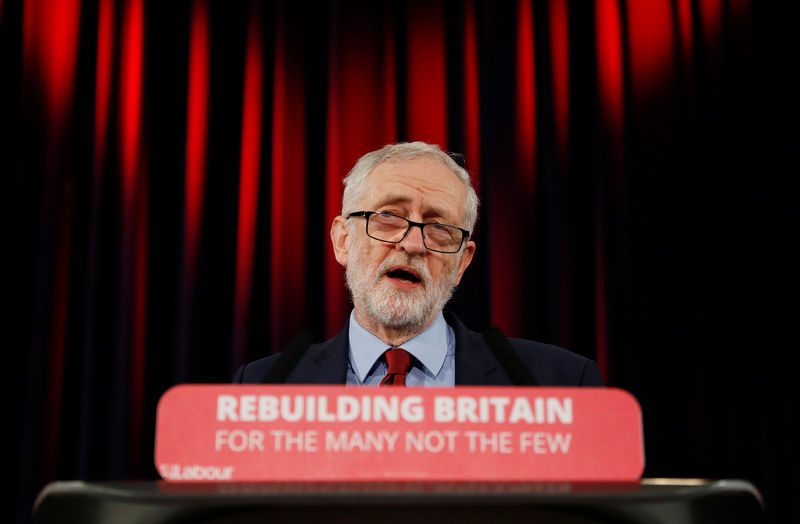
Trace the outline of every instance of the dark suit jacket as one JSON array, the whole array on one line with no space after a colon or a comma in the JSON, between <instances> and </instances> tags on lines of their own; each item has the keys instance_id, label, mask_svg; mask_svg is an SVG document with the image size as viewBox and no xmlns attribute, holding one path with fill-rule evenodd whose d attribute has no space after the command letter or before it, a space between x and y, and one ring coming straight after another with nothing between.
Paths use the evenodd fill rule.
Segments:
<instances>
[{"instance_id":1,"label":"dark suit jacket","mask_svg":"<svg viewBox=\"0 0 800 524\"><path fill-rule=\"evenodd\" d=\"M513 347L540 385L545 386L604 386L597 364L593 361L555 346L522 339L509 339ZM498 385L507 386L512 384L481 335L466 328L455 315L445 310L445 317L455 334L455 385ZM311 345L285 383L304 384L345 384L348 366L349 342L349 320L338 335L322 343ZM260 383L277 360L278 355L273 355L240 367L234 379L234 383Z\"/></svg>"}]
</instances>

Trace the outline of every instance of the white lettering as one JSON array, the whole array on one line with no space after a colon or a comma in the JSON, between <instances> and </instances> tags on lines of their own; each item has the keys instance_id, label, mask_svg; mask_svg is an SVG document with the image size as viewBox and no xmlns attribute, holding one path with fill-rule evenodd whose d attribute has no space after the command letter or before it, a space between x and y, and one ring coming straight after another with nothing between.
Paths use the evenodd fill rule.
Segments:
<instances>
[{"instance_id":1,"label":"white lettering","mask_svg":"<svg viewBox=\"0 0 800 524\"><path fill-rule=\"evenodd\" d=\"M477 402L473 397L459 396L457 399L457 407L458 413L457 418L458 422L478 422L478 417L476 413L477 407Z\"/></svg>"},{"instance_id":2,"label":"white lettering","mask_svg":"<svg viewBox=\"0 0 800 524\"><path fill-rule=\"evenodd\" d=\"M347 443L348 437L348 432L343 431L338 432L338 434L331 431L326 431L326 451L343 451Z\"/></svg>"},{"instance_id":3,"label":"white lettering","mask_svg":"<svg viewBox=\"0 0 800 524\"><path fill-rule=\"evenodd\" d=\"M400 406L400 412L404 421L411 422L422 422L424 419L424 408L422 402L422 397L416 395L412 396L408 396L403 399Z\"/></svg>"},{"instance_id":4,"label":"white lettering","mask_svg":"<svg viewBox=\"0 0 800 524\"><path fill-rule=\"evenodd\" d=\"M305 421L313 422L315 419L315 397L311 396L306 396Z\"/></svg>"},{"instance_id":5,"label":"white lettering","mask_svg":"<svg viewBox=\"0 0 800 524\"><path fill-rule=\"evenodd\" d=\"M521 452L529 451L538 454L557 453L568 454L571 442L571 433L530 432L521 432L519 435L519 443Z\"/></svg>"},{"instance_id":6,"label":"white lettering","mask_svg":"<svg viewBox=\"0 0 800 524\"><path fill-rule=\"evenodd\" d=\"M294 396L294 406L291 405L292 398L287 395L283 395L280 400L281 418L286 421L291 422L298 422L303 416L303 397L299 395Z\"/></svg>"},{"instance_id":7,"label":"white lettering","mask_svg":"<svg viewBox=\"0 0 800 524\"><path fill-rule=\"evenodd\" d=\"M284 451L289 452L294 450L302 452L314 452L318 451L318 430L293 431L279 430L271 430L270 433L274 440L274 451Z\"/></svg>"},{"instance_id":8,"label":"white lettering","mask_svg":"<svg viewBox=\"0 0 800 524\"><path fill-rule=\"evenodd\" d=\"M534 399L535 418L537 423L545 423L544 406L544 398L538 397Z\"/></svg>"},{"instance_id":9,"label":"white lettering","mask_svg":"<svg viewBox=\"0 0 800 524\"><path fill-rule=\"evenodd\" d=\"M366 422L421 422L425 420L425 402L420 395L397 396L367 395L360 396L348 395L247 395L217 395L216 421L251 422L320 422L325 423L361 421ZM439 395L433 398L433 422L440 423L457 422L463 424L489 423L540 424L573 424L573 403L571 398L549 397L523 397L458 395L454 396Z\"/></svg>"},{"instance_id":10,"label":"white lettering","mask_svg":"<svg viewBox=\"0 0 800 524\"><path fill-rule=\"evenodd\" d=\"M333 431L326 431L325 436L325 451L348 452L356 451L365 452L371 451L380 452L386 451L391 452L395 450L396 442L399 436L399 432L379 431L367 431L363 432L359 431L341 431L337 432Z\"/></svg>"},{"instance_id":11,"label":"white lettering","mask_svg":"<svg viewBox=\"0 0 800 524\"><path fill-rule=\"evenodd\" d=\"M229 466L202 466L197 464L180 466L180 464L162 464L159 469L163 477L172 480L230 480L235 467Z\"/></svg>"},{"instance_id":12,"label":"white lettering","mask_svg":"<svg viewBox=\"0 0 800 524\"><path fill-rule=\"evenodd\" d=\"M236 409L238 402L237 397L230 395L219 395L217 405L217 420L222 421L229 420L234 421L238 420Z\"/></svg>"},{"instance_id":13,"label":"white lettering","mask_svg":"<svg viewBox=\"0 0 800 524\"><path fill-rule=\"evenodd\" d=\"M274 421L278 419L279 415L278 407L279 403L277 397L270 395L263 395L259 397L258 407L259 405L258 414L258 421Z\"/></svg>"},{"instance_id":14,"label":"white lettering","mask_svg":"<svg viewBox=\"0 0 800 524\"><path fill-rule=\"evenodd\" d=\"M234 452L251 451L257 450L264 451L263 443L264 435L262 431L258 430L248 430L250 431L239 430L227 431L229 430L220 429L215 432L215 451L221 451L224 447Z\"/></svg>"},{"instance_id":15,"label":"white lettering","mask_svg":"<svg viewBox=\"0 0 800 524\"><path fill-rule=\"evenodd\" d=\"M469 452L494 453L503 453L507 454L513 452L513 448L511 443L512 433L507 431L500 432L466 431L464 434L468 439Z\"/></svg>"},{"instance_id":16,"label":"white lettering","mask_svg":"<svg viewBox=\"0 0 800 524\"><path fill-rule=\"evenodd\" d=\"M371 400L373 399L369 396L362 396L362 411L361 420L365 422L369 422L370 420L371 407L372 403Z\"/></svg>"},{"instance_id":17,"label":"white lettering","mask_svg":"<svg viewBox=\"0 0 800 524\"><path fill-rule=\"evenodd\" d=\"M337 420L336 416L328 411L327 397L320 397L318 403L319 409L318 420L321 422L333 422Z\"/></svg>"},{"instance_id":18,"label":"white lettering","mask_svg":"<svg viewBox=\"0 0 800 524\"><path fill-rule=\"evenodd\" d=\"M257 400L255 395L242 395L240 397L239 416L241 421L256 421Z\"/></svg>"},{"instance_id":19,"label":"white lettering","mask_svg":"<svg viewBox=\"0 0 800 524\"><path fill-rule=\"evenodd\" d=\"M571 440L571 433L564 434L560 433L551 434L547 432L546 438L548 443L549 449L551 453L556 453L560 451L563 454L568 453Z\"/></svg>"},{"instance_id":20,"label":"white lettering","mask_svg":"<svg viewBox=\"0 0 800 524\"><path fill-rule=\"evenodd\" d=\"M337 398L337 413L338 421L343 422L350 422L355 420L358 418L360 410L360 405L358 401L355 397L347 395L342 395Z\"/></svg>"},{"instance_id":21,"label":"white lettering","mask_svg":"<svg viewBox=\"0 0 800 524\"><path fill-rule=\"evenodd\" d=\"M440 396L434 397L434 418L436 422L452 422L455 418L455 401L452 397Z\"/></svg>"},{"instance_id":22,"label":"white lettering","mask_svg":"<svg viewBox=\"0 0 800 524\"><path fill-rule=\"evenodd\" d=\"M385 419L388 422L397 422L399 418L399 399L395 396L387 400L387 398L382 396L376 396L373 400L373 421L378 422Z\"/></svg>"},{"instance_id":23,"label":"white lettering","mask_svg":"<svg viewBox=\"0 0 800 524\"><path fill-rule=\"evenodd\" d=\"M451 453L455 451L455 440L460 431L446 430L448 431L419 431L415 432L409 431L406 432L406 451L413 451L437 453L446 448Z\"/></svg>"},{"instance_id":24,"label":"white lettering","mask_svg":"<svg viewBox=\"0 0 800 524\"><path fill-rule=\"evenodd\" d=\"M495 423L505 423L505 412L506 408L511 401L509 397L489 397L489 403L495 408Z\"/></svg>"},{"instance_id":25,"label":"white lettering","mask_svg":"<svg viewBox=\"0 0 800 524\"><path fill-rule=\"evenodd\" d=\"M509 418L509 423L517 423L521 421L531 424L535 422L528 399L524 397L517 397L514 401Z\"/></svg>"},{"instance_id":26,"label":"white lettering","mask_svg":"<svg viewBox=\"0 0 800 524\"><path fill-rule=\"evenodd\" d=\"M557 422L565 424L570 424L573 422L572 399L570 398L564 398L562 402L557 398L547 398L547 422L551 424Z\"/></svg>"}]
</instances>

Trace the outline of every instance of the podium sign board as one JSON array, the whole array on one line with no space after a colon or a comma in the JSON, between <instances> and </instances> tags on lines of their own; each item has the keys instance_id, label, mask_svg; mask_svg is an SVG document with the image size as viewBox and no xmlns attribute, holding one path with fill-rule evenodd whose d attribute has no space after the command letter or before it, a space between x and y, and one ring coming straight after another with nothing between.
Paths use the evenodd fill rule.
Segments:
<instances>
[{"instance_id":1,"label":"podium sign board","mask_svg":"<svg viewBox=\"0 0 800 524\"><path fill-rule=\"evenodd\" d=\"M168 390L159 401L156 431L155 464L163 479L178 481L525 481L628 482L639 480L644 466L641 410L636 400L625 391L611 388L491 387L421 388L356 388L341 386L251 385L179 385Z\"/></svg>"}]
</instances>

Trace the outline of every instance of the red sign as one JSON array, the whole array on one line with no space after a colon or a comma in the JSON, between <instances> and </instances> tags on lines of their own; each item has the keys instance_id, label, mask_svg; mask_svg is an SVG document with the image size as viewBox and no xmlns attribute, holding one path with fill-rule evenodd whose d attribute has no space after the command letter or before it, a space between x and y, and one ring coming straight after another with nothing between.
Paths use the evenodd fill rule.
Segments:
<instances>
[{"instance_id":1,"label":"red sign","mask_svg":"<svg viewBox=\"0 0 800 524\"><path fill-rule=\"evenodd\" d=\"M641 411L636 399L623 390L608 388L492 387L424 388L357 388L341 386L179 385L164 393L158 407L154 463L164 479L186 481L409 481L414 480L453 481L599 481L622 482L639 480L644 467Z\"/></svg>"}]
</instances>

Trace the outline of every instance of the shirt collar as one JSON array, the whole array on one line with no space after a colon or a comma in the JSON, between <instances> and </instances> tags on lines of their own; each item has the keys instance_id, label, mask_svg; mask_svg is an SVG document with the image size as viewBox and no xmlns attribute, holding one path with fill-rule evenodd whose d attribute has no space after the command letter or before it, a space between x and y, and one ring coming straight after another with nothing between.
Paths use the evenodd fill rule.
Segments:
<instances>
[{"instance_id":1,"label":"shirt collar","mask_svg":"<svg viewBox=\"0 0 800 524\"><path fill-rule=\"evenodd\" d=\"M433 375L437 375L443 366L447 351L447 323L440 312L435 320L421 333L400 346L421 362L424 367ZM365 380L377 361L390 346L359 324L353 310L350 315L349 330L349 336L350 348L349 355L351 366L361 382Z\"/></svg>"}]
</instances>

